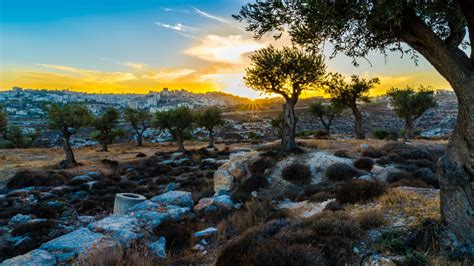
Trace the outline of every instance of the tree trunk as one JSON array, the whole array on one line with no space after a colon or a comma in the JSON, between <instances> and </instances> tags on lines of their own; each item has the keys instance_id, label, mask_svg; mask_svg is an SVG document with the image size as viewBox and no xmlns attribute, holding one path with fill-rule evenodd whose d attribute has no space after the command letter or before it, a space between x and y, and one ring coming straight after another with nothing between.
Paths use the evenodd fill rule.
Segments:
<instances>
[{"instance_id":1,"label":"tree trunk","mask_svg":"<svg viewBox=\"0 0 474 266\"><path fill-rule=\"evenodd\" d=\"M448 235L455 242L448 245L451 247L461 244L474 246L474 72L469 82L460 82L459 86L463 86L463 89L454 87L458 96L458 115L455 129L449 141L447 152L439 161L439 177L441 193L441 215L442 221L448 228ZM458 93L463 90L464 94Z\"/></svg>"},{"instance_id":2,"label":"tree trunk","mask_svg":"<svg viewBox=\"0 0 474 266\"><path fill-rule=\"evenodd\" d=\"M103 141L105 142L102 142L102 151L104 152L108 152L108 147L107 142Z\"/></svg>"},{"instance_id":3,"label":"tree trunk","mask_svg":"<svg viewBox=\"0 0 474 266\"><path fill-rule=\"evenodd\" d=\"M177 133L179 134L176 134L176 140L178 147L178 151L182 152L186 151L185 150L183 143L183 139L181 135L182 134Z\"/></svg>"},{"instance_id":4,"label":"tree trunk","mask_svg":"<svg viewBox=\"0 0 474 266\"><path fill-rule=\"evenodd\" d=\"M141 147L142 145L143 147L143 134L141 133L137 133L137 146Z\"/></svg>"},{"instance_id":5,"label":"tree trunk","mask_svg":"<svg viewBox=\"0 0 474 266\"><path fill-rule=\"evenodd\" d=\"M365 139L365 135L363 130L362 121L362 116L360 112L357 108L358 107L352 107L353 115L354 113L355 129L356 139Z\"/></svg>"},{"instance_id":6,"label":"tree trunk","mask_svg":"<svg viewBox=\"0 0 474 266\"><path fill-rule=\"evenodd\" d=\"M296 118L294 110L294 103L291 101L287 101L283 106L283 112L284 110L283 119L283 133L281 147L282 151L289 153L299 151L299 148L297 147L295 138L296 136Z\"/></svg>"},{"instance_id":7,"label":"tree trunk","mask_svg":"<svg viewBox=\"0 0 474 266\"><path fill-rule=\"evenodd\" d=\"M408 117L405 117L405 134L404 134L406 139L412 139L414 135L413 132L414 127L413 124L413 120L410 116L406 116Z\"/></svg>"},{"instance_id":8,"label":"tree trunk","mask_svg":"<svg viewBox=\"0 0 474 266\"><path fill-rule=\"evenodd\" d=\"M76 160L75 162L75 157L71 146L70 143L70 136L65 136L63 139L63 148L65 152L66 156L66 158L64 162L65 165L63 166L67 167L71 167L77 164Z\"/></svg>"},{"instance_id":9,"label":"tree trunk","mask_svg":"<svg viewBox=\"0 0 474 266\"><path fill-rule=\"evenodd\" d=\"M214 141L213 130L209 130L209 143L208 148L214 148Z\"/></svg>"}]
</instances>

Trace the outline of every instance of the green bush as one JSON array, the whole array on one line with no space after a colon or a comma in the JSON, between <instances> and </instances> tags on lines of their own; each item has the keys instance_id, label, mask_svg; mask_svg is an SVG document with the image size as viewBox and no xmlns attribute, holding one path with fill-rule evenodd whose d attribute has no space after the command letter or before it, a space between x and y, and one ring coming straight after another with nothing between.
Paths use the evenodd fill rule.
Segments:
<instances>
[{"instance_id":1,"label":"green bush","mask_svg":"<svg viewBox=\"0 0 474 266\"><path fill-rule=\"evenodd\" d=\"M375 139L386 140L397 140L399 136L399 134L398 133L394 131L380 130L374 130L371 132L371 136Z\"/></svg>"},{"instance_id":2,"label":"green bush","mask_svg":"<svg viewBox=\"0 0 474 266\"><path fill-rule=\"evenodd\" d=\"M386 192L387 188L385 184L381 182L376 181L360 180L350 180L342 185L336 189L336 200L341 203L355 203L366 202L370 200L374 199L380 196Z\"/></svg>"}]
</instances>

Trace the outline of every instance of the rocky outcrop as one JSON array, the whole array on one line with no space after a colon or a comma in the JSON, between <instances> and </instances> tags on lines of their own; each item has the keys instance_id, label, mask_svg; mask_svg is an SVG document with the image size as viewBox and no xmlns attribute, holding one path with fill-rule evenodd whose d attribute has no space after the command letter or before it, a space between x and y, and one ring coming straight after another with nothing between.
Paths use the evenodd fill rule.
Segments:
<instances>
[{"instance_id":1,"label":"rocky outcrop","mask_svg":"<svg viewBox=\"0 0 474 266\"><path fill-rule=\"evenodd\" d=\"M217 192L222 190L225 191L229 191L233 189L235 181L239 181L247 177L249 173L248 168L248 163L259 155L257 152L243 152L230 155L230 160L217 169L214 174L214 191Z\"/></svg>"}]
</instances>

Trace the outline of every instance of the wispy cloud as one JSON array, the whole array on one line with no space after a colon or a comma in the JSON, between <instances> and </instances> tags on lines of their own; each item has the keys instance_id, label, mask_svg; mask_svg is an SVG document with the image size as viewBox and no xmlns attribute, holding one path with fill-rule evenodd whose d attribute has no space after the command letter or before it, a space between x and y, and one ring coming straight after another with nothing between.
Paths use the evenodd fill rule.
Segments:
<instances>
[{"instance_id":1,"label":"wispy cloud","mask_svg":"<svg viewBox=\"0 0 474 266\"><path fill-rule=\"evenodd\" d=\"M195 7L193 7L193 10L198 14L203 17L205 17L214 20L224 23L229 24L235 24L232 21L216 16L201 10Z\"/></svg>"},{"instance_id":2,"label":"wispy cloud","mask_svg":"<svg viewBox=\"0 0 474 266\"><path fill-rule=\"evenodd\" d=\"M190 11L181 9L167 8L163 8L161 9L167 12L176 12L181 13L188 14L192 13Z\"/></svg>"},{"instance_id":3,"label":"wispy cloud","mask_svg":"<svg viewBox=\"0 0 474 266\"><path fill-rule=\"evenodd\" d=\"M60 65L38 64L40 66L51 69L70 73L75 75L85 80L90 81L101 83L110 83L131 80L138 78L132 73L126 72L110 72L93 70L83 69L72 67Z\"/></svg>"},{"instance_id":4,"label":"wispy cloud","mask_svg":"<svg viewBox=\"0 0 474 266\"><path fill-rule=\"evenodd\" d=\"M173 80L185 77L190 75L196 72L195 70L191 69L161 69L160 71L148 74L142 76L143 78L160 79L169 80Z\"/></svg>"},{"instance_id":5,"label":"wispy cloud","mask_svg":"<svg viewBox=\"0 0 474 266\"><path fill-rule=\"evenodd\" d=\"M185 32L190 31L194 31L199 29L194 27L188 26L186 26L180 23L177 23L173 25L159 22L156 22L155 24L164 28L172 29L172 30Z\"/></svg>"},{"instance_id":6,"label":"wispy cloud","mask_svg":"<svg viewBox=\"0 0 474 266\"><path fill-rule=\"evenodd\" d=\"M245 37L241 35L217 36L219 35L207 35L202 38L200 42L194 46L185 50L183 53L206 61L233 64L239 64L243 63L243 56L265 46L265 44L259 43L253 39Z\"/></svg>"},{"instance_id":7,"label":"wispy cloud","mask_svg":"<svg viewBox=\"0 0 474 266\"><path fill-rule=\"evenodd\" d=\"M139 70L143 70L146 66L146 64L131 62L123 62L118 64L129 67L135 69Z\"/></svg>"}]
</instances>

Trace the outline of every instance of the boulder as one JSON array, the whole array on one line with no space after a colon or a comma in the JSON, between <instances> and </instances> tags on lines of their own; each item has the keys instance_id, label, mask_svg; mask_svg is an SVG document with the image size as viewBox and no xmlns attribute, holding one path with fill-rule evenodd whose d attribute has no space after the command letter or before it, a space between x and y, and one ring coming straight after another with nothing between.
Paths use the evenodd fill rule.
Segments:
<instances>
[{"instance_id":1,"label":"boulder","mask_svg":"<svg viewBox=\"0 0 474 266\"><path fill-rule=\"evenodd\" d=\"M166 258L166 241L165 237L160 237L158 241L153 242L149 244L148 243L148 248L152 253L161 258Z\"/></svg>"},{"instance_id":2,"label":"boulder","mask_svg":"<svg viewBox=\"0 0 474 266\"><path fill-rule=\"evenodd\" d=\"M30 266L38 265L47 266L51 265L56 265L56 257L52 254L47 251L39 249L35 249L23 255L17 256L13 258L3 261L0 265L3 266L21 266L25 265Z\"/></svg>"},{"instance_id":3,"label":"boulder","mask_svg":"<svg viewBox=\"0 0 474 266\"><path fill-rule=\"evenodd\" d=\"M170 191L151 198L151 202L152 201L156 203L167 205L176 205L181 207L185 207L192 208L194 205L192 198L191 192L181 191Z\"/></svg>"},{"instance_id":4,"label":"boulder","mask_svg":"<svg viewBox=\"0 0 474 266\"><path fill-rule=\"evenodd\" d=\"M117 241L100 233L93 232L86 228L82 228L52 240L40 246L40 249L47 251L55 256L59 263L68 263L80 256L83 257L87 257L92 252L99 252L105 254L115 251L118 247Z\"/></svg>"},{"instance_id":5,"label":"boulder","mask_svg":"<svg viewBox=\"0 0 474 266\"><path fill-rule=\"evenodd\" d=\"M213 201L213 205L214 205L218 207L224 207L228 209L232 209L234 206L234 204L231 198L231 196L227 195L223 195L215 197Z\"/></svg>"},{"instance_id":6,"label":"boulder","mask_svg":"<svg viewBox=\"0 0 474 266\"><path fill-rule=\"evenodd\" d=\"M140 228L138 222L138 218L122 215L112 215L93 223L88 226L89 229L97 232L104 233L109 235L113 238L119 241L123 246L128 247L135 241L143 236L143 234L139 233Z\"/></svg>"},{"instance_id":7,"label":"boulder","mask_svg":"<svg viewBox=\"0 0 474 266\"><path fill-rule=\"evenodd\" d=\"M8 226L14 226L20 224L30 222L28 221L32 220L32 216L30 215L16 214L18 215L13 216L10 220L8 224L10 225Z\"/></svg>"},{"instance_id":8,"label":"boulder","mask_svg":"<svg viewBox=\"0 0 474 266\"><path fill-rule=\"evenodd\" d=\"M161 206L160 204L153 202L149 200L145 200L135 205L128 209L127 213L139 211L149 210L148 211L154 210L158 210Z\"/></svg>"},{"instance_id":9,"label":"boulder","mask_svg":"<svg viewBox=\"0 0 474 266\"><path fill-rule=\"evenodd\" d=\"M240 181L248 176L249 171L247 170L247 166L251 160L255 159L259 154L256 152L240 152L242 153L231 154L228 162L222 165L215 171L214 176L214 191L224 190L227 191L231 190L234 186L234 181Z\"/></svg>"}]
</instances>

